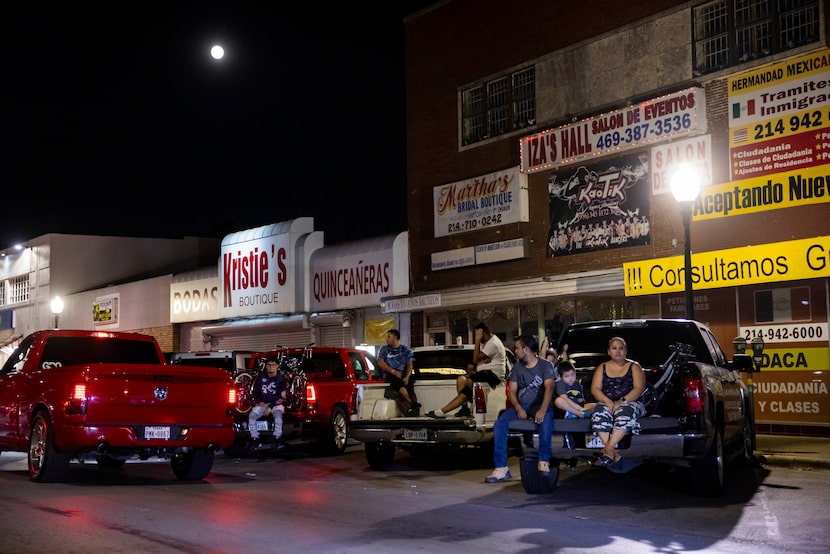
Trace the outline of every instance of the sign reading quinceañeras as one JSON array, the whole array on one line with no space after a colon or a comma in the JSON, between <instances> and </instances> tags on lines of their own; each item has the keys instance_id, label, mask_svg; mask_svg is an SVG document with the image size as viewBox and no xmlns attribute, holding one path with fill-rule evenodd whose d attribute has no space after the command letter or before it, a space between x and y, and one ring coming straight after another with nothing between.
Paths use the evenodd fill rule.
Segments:
<instances>
[{"instance_id":1,"label":"sign reading quincea\u00f1eras","mask_svg":"<svg viewBox=\"0 0 830 554\"><path fill-rule=\"evenodd\" d=\"M439 237L500 226L512 223L529 221L529 210L527 176L519 172L518 167L508 169L465 180L438 186L433 188L434 216L434 236Z\"/></svg>"},{"instance_id":2,"label":"sign reading quincea\u00f1eras","mask_svg":"<svg viewBox=\"0 0 830 554\"><path fill-rule=\"evenodd\" d=\"M616 154L651 143L704 133L707 129L705 94L703 88L690 88L621 109L585 119L553 129L546 130L520 139L521 169L522 173L533 173L588 159L611 154Z\"/></svg>"},{"instance_id":3,"label":"sign reading quincea\u00f1eras","mask_svg":"<svg viewBox=\"0 0 830 554\"><path fill-rule=\"evenodd\" d=\"M728 81L729 124L731 175L733 180L764 176L786 171L804 169L828 163L830 159L830 51L826 49L785 60L730 77Z\"/></svg>"}]
</instances>

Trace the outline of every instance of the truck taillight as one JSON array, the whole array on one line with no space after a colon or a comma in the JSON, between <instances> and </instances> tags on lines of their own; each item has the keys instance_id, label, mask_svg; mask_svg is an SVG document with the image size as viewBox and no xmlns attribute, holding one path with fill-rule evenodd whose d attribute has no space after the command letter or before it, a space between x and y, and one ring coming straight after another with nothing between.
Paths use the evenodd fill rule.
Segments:
<instances>
[{"instance_id":1,"label":"truck taillight","mask_svg":"<svg viewBox=\"0 0 830 554\"><path fill-rule=\"evenodd\" d=\"M232 417L236 409L238 399L237 390L235 386L230 386L227 391L226 408L226 416Z\"/></svg>"},{"instance_id":2,"label":"truck taillight","mask_svg":"<svg viewBox=\"0 0 830 554\"><path fill-rule=\"evenodd\" d=\"M86 383L76 383L71 389L68 401L65 406L65 413L68 415L82 415L86 414L88 401L87 396L87 387Z\"/></svg>"},{"instance_id":3,"label":"truck taillight","mask_svg":"<svg viewBox=\"0 0 830 554\"><path fill-rule=\"evenodd\" d=\"M699 414L703 411L704 405L704 398L703 383L701 377L690 376L685 378L684 387L684 391L686 406L686 410L688 414Z\"/></svg>"},{"instance_id":4,"label":"truck taillight","mask_svg":"<svg viewBox=\"0 0 830 554\"><path fill-rule=\"evenodd\" d=\"M487 413L486 399L486 395L483 388L480 383L475 383L473 393L474 391L474 395L475 413Z\"/></svg>"},{"instance_id":5,"label":"truck taillight","mask_svg":"<svg viewBox=\"0 0 830 554\"><path fill-rule=\"evenodd\" d=\"M316 405L317 401L316 396L316 391L314 385L309 383L306 387L306 397L307 405L308 409L312 410L316 409Z\"/></svg>"}]
</instances>

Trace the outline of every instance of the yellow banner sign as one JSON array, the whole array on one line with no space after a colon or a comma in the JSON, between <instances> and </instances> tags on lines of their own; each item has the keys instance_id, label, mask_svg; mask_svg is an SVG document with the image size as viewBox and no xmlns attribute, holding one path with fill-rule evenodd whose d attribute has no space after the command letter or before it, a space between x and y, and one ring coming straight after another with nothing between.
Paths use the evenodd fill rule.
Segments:
<instances>
[{"instance_id":1,"label":"yellow banner sign","mask_svg":"<svg viewBox=\"0 0 830 554\"><path fill-rule=\"evenodd\" d=\"M698 290L826 277L830 277L830 236L811 238L693 254L691 258L691 277L693 290ZM623 264L626 296L681 292L685 290L685 266L683 255L627 263Z\"/></svg>"},{"instance_id":2,"label":"yellow banner sign","mask_svg":"<svg viewBox=\"0 0 830 554\"><path fill-rule=\"evenodd\" d=\"M830 350L827 348L803 348L769 349L765 348L763 352L763 359L761 366L761 370L782 371L825 371L830 369Z\"/></svg>"},{"instance_id":3,"label":"yellow banner sign","mask_svg":"<svg viewBox=\"0 0 830 554\"><path fill-rule=\"evenodd\" d=\"M693 220L697 221L720 218L785 208L830 202L830 169L826 164L799 170L703 187L693 206ZM824 133L830 149L830 131Z\"/></svg>"}]
</instances>

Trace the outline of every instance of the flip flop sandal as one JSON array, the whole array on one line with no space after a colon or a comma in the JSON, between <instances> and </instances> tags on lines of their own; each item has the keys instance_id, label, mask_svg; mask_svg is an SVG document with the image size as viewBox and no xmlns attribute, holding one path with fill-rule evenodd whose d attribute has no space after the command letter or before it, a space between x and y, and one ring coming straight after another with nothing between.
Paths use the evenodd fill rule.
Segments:
<instances>
[{"instance_id":1,"label":"flip flop sandal","mask_svg":"<svg viewBox=\"0 0 830 554\"><path fill-rule=\"evenodd\" d=\"M602 466L606 466L610 465L614 463L613 459L604 453L599 455L595 462L597 466L598 465Z\"/></svg>"}]
</instances>

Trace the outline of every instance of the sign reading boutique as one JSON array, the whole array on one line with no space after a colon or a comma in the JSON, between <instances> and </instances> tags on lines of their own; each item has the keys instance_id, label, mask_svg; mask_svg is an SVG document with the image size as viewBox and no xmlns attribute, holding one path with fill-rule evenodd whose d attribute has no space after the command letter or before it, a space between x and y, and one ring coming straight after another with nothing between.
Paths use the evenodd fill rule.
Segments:
<instances>
[{"instance_id":1,"label":"sign reading boutique","mask_svg":"<svg viewBox=\"0 0 830 554\"><path fill-rule=\"evenodd\" d=\"M528 189L527 176L520 173L517 167L439 186L433 188L434 236L439 237L500 226L512 223L529 221Z\"/></svg>"}]
</instances>

